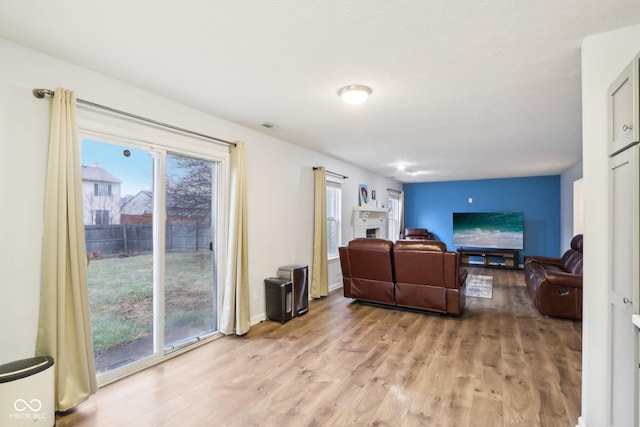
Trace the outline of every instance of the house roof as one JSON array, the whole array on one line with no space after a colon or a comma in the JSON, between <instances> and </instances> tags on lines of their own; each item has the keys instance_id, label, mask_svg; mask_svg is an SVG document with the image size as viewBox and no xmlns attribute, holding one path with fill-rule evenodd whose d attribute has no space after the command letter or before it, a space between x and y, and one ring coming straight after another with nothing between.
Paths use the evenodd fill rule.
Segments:
<instances>
[{"instance_id":1,"label":"house roof","mask_svg":"<svg viewBox=\"0 0 640 427\"><path fill-rule=\"evenodd\" d=\"M145 198L143 199L153 200L153 195L152 191L139 191L138 193L132 196L128 195L121 198L121 205L123 209L126 205L135 200Z\"/></svg>"},{"instance_id":2,"label":"house roof","mask_svg":"<svg viewBox=\"0 0 640 427\"><path fill-rule=\"evenodd\" d=\"M116 177L96 163L92 165L88 166L82 165L82 181L100 182L109 183L119 183L123 182Z\"/></svg>"}]
</instances>

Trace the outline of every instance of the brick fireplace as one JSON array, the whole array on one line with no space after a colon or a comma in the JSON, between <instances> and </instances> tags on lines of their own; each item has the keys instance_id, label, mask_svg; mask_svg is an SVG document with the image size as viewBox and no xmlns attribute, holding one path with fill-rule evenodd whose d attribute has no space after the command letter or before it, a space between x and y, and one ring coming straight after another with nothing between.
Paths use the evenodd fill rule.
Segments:
<instances>
[{"instance_id":1,"label":"brick fireplace","mask_svg":"<svg viewBox=\"0 0 640 427\"><path fill-rule=\"evenodd\" d=\"M387 226L386 222L387 210L386 208L379 208L363 206L359 207L355 207L353 213L354 238L376 238L387 239Z\"/></svg>"}]
</instances>

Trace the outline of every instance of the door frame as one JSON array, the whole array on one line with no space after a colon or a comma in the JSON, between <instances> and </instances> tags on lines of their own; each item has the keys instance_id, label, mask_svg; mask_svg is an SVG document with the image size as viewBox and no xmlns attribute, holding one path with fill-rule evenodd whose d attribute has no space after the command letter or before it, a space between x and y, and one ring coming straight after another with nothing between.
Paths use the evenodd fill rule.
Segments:
<instances>
[{"instance_id":1,"label":"door frame","mask_svg":"<svg viewBox=\"0 0 640 427\"><path fill-rule=\"evenodd\" d=\"M159 156L154 161L154 202L154 250L153 261L155 265L153 275L154 297L154 351L153 355L101 374L97 378L99 387L106 385L168 359L179 355L189 350L223 336L219 331L191 344L165 353L164 346L164 291L164 286L157 290L158 283L164 283L164 272L165 252L164 247L165 231L163 226L156 226L156 221L160 224L166 224L166 212L160 208L165 206L165 165L167 153L192 157L217 163L217 206L215 230L228 230L229 165L230 155L228 144L216 144L198 137L174 132L122 118L88 108L78 108L78 119L80 139L87 137L117 145L135 147ZM217 257L214 261L214 279L216 283L217 324L220 325L220 319L223 285L226 274L226 262L227 234L218 232L214 235L213 249Z\"/></svg>"}]
</instances>

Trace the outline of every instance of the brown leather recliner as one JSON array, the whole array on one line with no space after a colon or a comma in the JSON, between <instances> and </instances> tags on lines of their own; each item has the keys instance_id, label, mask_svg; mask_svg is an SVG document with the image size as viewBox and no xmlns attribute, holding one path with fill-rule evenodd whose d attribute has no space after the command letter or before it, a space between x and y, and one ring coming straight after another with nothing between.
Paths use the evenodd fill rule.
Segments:
<instances>
[{"instance_id":1,"label":"brown leather recliner","mask_svg":"<svg viewBox=\"0 0 640 427\"><path fill-rule=\"evenodd\" d=\"M466 300L464 288L468 271L459 267L459 253L447 251L446 244L434 241L399 241L394 244L393 255L395 270L396 294L396 304L401 307L416 308L458 315L462 313Z\"/></svg>"},{"instance_id":2,"label":"brown leather recliner","mask_svg":"<svg viewBox=\"0 0 640 427\"><path fill-rule=\"evenodd\" d=\"M393 243L387 240L379 239L358 238L350 241L347 247L339 247L339 252L343 278L344 296L365 301L395 305L394 280L393 273L392 250Z\"/></svg>"},{"instance_id":3,"label":"brown leather recliner","mask_svg":"<svg viewBox=\"0 0 640 427\"><path fill-rule=\"evenodd\" d=\"M400 240L435 240L433 233L429 232L427 228L405 228L400 234Z\"/></svg>"},{"instance_id":4,"label":"brown leather recliner","mask_svg":"<svg viewBox=\"0 0 640 427\"><path fill-rule=\"evenodd\" d=\"M578 234L571 240L571 249L567 250L561 258L555 258L539 256L534 256L527 259L524 266L525 280L536 307L542 315L576 319L582 319L583 281L583 234Z\"/></svg>"}]
</instances>

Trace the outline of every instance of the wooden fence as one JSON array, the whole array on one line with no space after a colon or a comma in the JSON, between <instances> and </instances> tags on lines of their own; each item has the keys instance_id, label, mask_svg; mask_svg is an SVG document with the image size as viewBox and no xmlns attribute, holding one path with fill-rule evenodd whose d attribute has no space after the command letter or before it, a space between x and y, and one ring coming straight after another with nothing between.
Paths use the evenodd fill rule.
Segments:
<instances>
[{"instance_id":1,"label":"wooden fence","mask_svg":"<svg viewBox=\"0 0 640 427\"><path fill-rule=\"evenodd\" d=\"M152 224L143 224L95 225L85 225L85 231L86 251L92 253L99 253L103 255L125 254L151 252L153 248L153 231ZM208 248L211 241L211 221L181 221L179 222L167 222L166 227L166 251L179 250L183 251L190 250L195 251Z\"/></svg>"}]
</instances>

